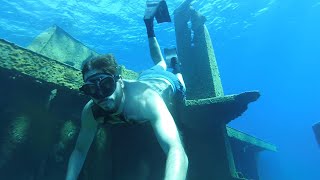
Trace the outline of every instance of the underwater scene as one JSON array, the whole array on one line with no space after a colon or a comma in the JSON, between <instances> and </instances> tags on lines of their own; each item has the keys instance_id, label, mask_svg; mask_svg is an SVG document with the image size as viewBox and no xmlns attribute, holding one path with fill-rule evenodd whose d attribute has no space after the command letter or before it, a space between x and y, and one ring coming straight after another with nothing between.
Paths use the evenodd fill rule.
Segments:
<instances>
[{"instance_id":1,"label":"underwater scene","mask_svg":"<svg viewBox=\"0 0 320 180\"><path fill-rule=\"evenodd\" d=\"M0 6L0 180L162 180L320 180L320 0L297 1L293 0L130 0L1 0Z\"/></svg>"}]
</instances>

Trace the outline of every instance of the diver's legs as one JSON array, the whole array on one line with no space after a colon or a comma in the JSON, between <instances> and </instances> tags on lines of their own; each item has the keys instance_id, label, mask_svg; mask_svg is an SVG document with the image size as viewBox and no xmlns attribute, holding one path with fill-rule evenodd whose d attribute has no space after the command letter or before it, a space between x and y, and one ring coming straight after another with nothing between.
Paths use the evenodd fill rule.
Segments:
<instances>
[{"instance_id":1,"label":"diver's legs","mask_svg":"<svg viewBox=\"0 0 320 180\"><path fill-rule=\"evenodd\" d=\"M157 9L148 8L148 3L147 6L144 17L144 20L147 32L149 45L150 54L153 61L155 65L159 65L160 66L165 70L167 70L167 66L166 62L163 57L162 53L154 32L154 17L156 13ZM172 73L175 74L178 79L185 89L185 85L181 72L180 67L181 65L177 58L171 58L170 63L169 61L170 68L171 66L173 70ZM167 20L163 22L170 22ZM169 19L171 22L170 18Z\"/></svg>"},{"instance_id":2,"label":"diver's legs","mask_svg":"<svg viewBox=\"0 0 320 180\"><path fill-rule=\"evenodd\" d=\"M170 66L173 70L172 73L175 74L175 75L178 79L184 88L185 90L186 88L185 84L183 78L183 77L181 73L181 67L180 69L181 64L177 58L178 57L173 57L172 59L171 57Z\"/></svg>"},{"instance_id":3,"label":"diver's legs","mask_svg":"<svg viewBox=\"0 0 320 180\"><path fill-rule=\"evenodd\" d=\"M158 43L156 37L150 37L152 38L148 38L149 44L149 48L151 56L152 59L155 65L159 65L160 66L165 70L167 70L167 66L165 61L163 57Z\"/></svg>"},{"instance_id":4,"label":"diver's legs","mask_svg":"<svg viewBox=\"0 0 320 180\"><path fill-rule=\"evenodd\" d=\"M186 91L186 87L184 82L183 77L181 73L176 73L178 74L175 74L178 79L179 80L181 84L184 88Z\"/></svg>"},{"instance_id":5,"label":"diver's legs","mask_svg":"<svg viewBox=\"0 0 320 180\"><path fill-rule=\"evenodd\" d=\"M148 36L149 48L151 57L155 65L159 65L159 66L163 67L164 70L167 70L167 66L165 61L162 55L160 47L155 36L153 25L153 22L154 18L145 19L144 20L146 27Z\"/></svg>"}]
</instances>

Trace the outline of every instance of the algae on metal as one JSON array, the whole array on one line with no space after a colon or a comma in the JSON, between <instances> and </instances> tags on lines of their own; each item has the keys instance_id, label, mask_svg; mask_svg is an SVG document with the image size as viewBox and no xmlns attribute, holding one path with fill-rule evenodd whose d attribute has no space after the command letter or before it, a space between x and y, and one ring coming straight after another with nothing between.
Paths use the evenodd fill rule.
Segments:
<instances>
[{"instance_id":1,"label":"algae on metal","mask_svg":"<svg viewBox=\"0 0 320 180\"><path fill-rule=\"evenodd\" d=\"M260 148L260 150L267 150L275 152L277 152L277 147L274 145L258 138L252 136L246 133L240 131L231 127L227 126L227 132L229 137L232 138L236 139L239 141L241 141L248 144L251 144L252 146Z\"/></svg>"},{"instance_id":2,"label":"algae on metal","mask_svg":"<svg viewBox=\"0 0 320 180\"><path fill-rule=\"evenodd\" d=\"M207 123L214 123L218 121L226 124L238 117L247 110L248 104L255 101L260 97L260 93L256 91L248 91L250 92L245 92L238 94L203 99L191 100L187 100L185 104L185 113L181 115L183 118L183 123L189 127L197 127L201 129L201 127L206 126ZM209 118L213 116L215 118ZM199 119L196 121L193 119Z\"/></svg>"},{"instance_id":3,"label":"algae on metal","mask_svg":"<svg viewBox=\"0 0 320 180\"><path fill-rule=\"evenodd\" d=\"M35 52L55 60L76 68L77 69L81 69L81 65L84 60L98 56L99 54L87 47L82 43L74 38L57 25L54 25L43 32L34 39L34 41L26 48ZM134 79L137 77L137 73L128 70L123 66L121 66L121 73L124 78L129 79ZM65 72L64 77L66 81L71 81L75 78L73 77L79 75L69 72Z\"/></svg>"},{"instance_id":4,"label":"algae on metal","mask_svg":"<svg viewBox=\"0 0 320 180\"><path fill-rule=\"evenodd\" d=\"M24 48L18 46L12 43L6 41L0 38L0 67L5 69L15 71L34 78L41 82L46 82L55 84L61 87L66 87L70 89L78 89L82 83L82 77L80 71L67 65L54 60Z\"/></svg>"},{"instance_id":5,"label":"algae on metal","mask_svg":"<svg viewBox=\"0 0 320 180\"><path fill-rule=\"evenodd\" d=\"M235 100L235 96L238 96L236 95L226 95L228 96L218 97L206 98L202 99L188 100L186 102L186 106L198 106L205 105L216 104L230 102Z\"/></svg>"},{"instance_id":6,"label":"algae on metal","mask_svg":"<svg viewBox=\"0 0 320 180\"><path fill-rule=\"evenodd\" d=\"M55 161L60 163L66 160L63 155L67 148L71 146L72 142L75 141L77 135L79 131L79 129L76 125L72 120L66 120L60 130L60 134L59 140L54 146L53 152L54 154Z\"/></svg>"},{"instance_id":7,"label":"algae on metal","mask_svg":"<svg viewBox=\"0 0 320 180\"><path fill-rule=\"evenodd\" d=\"M64 123L62 128L60 132L60 136L61 142L66 143L72 140L74 140L75 137L78 131L78 129L76 125L70 120L66 120Z\"/></svg>"},{"instance_id":8,"label":"algae on metal","mask_svg":"<svg viewBox=\"0 0 320 180\"><path fill-rule=\"evenodd\" d=\"M184 125L189 131L183 132L187 139L197 139L191 140L186 144L191 161L194 160L193 167L189 171L189 175L196 178L223 179L239 179L234 159L231 145L229 135L226 128L226 124L238 117L247 110L248 104L257 100L260 96L259 92L246 92L238 94L225 96L223 90L218 67L209 33L204 23L206 18L195 10L190 4L193 0L185 0L174 12L176 38L179 58L182 63L182 72L184 76L187 88L187 100L183 113L181 113L181 120ZM210 153L204 156L198 153L192 153L200 151L198 147L206 148ZM220 170L213 171L212 169L200 168L195 167L204 165L203 164ZM201 143L199 140L208 138L209 135L209 140ZM216 161L220 161L218 165ZM203 143L207 144L204 147Z\"/></svg>"},{"instance_id":9,"label":"algae on metal","mask_svg":"<svg viewBox=\"0 0 320 180\"><path fill-rule=\"evenodd\" d=\"M186 4L191 2L190 1L183 4L176 9L174 13L176 38L178 54L179 58L182 63L182 72L184 76L185 81L188 88L187 95L188 99L194 100L195 99L203 99L207 98L223 96L224 94L220 77L220 75L213 48L209 33L204 23L205 21L205 17L196 12L190 5ZM191 18L191 28L188 23Z\"/></svg>"},{"instance_id":10,"label":"algae on metal","mask_svg":"<svg viewBox=\"0 0 320 180\"><path fill-rule=\"evenodd\" d=\"M133 71L126 69L125 66L121 65L119 66L120 68L120 74L125 78L123 79L133 80L137 79L139 74Z\"/></svg>"},{"instance_id":11,"label":"algae on metal","mask_svg":"<svg viewBox=\"0 0 320 180\"><path fill-rule=\"evenodd\" d=\"M40 82L51 83L59 87L65 87L69 89L78 91L78 89L83 83L81 71L68 65L34 52L16 45L7 41L0 39L0 67L8 70L12 70L26 75L32 77ZM126 79L134 79L137 77L137 73L134 72L123 67L122 66L121 71L122 76Z\"/></svg>"},{"instance_id":12,"label":"algae on metal","mask_svg":"<svg viewBox=\"0 0 320 180\"><path fill-rule=\"evenodd\" d=\"M4 137L2 137L2 143L0 151L1 156L0 161L0 169L2 168L11 157L12 156L14 151L20 146L25 143L29 136L30 121L27 117L22 115L15 118L10 124L7 130L7 135Z\"/></svg>"}]
</instances>

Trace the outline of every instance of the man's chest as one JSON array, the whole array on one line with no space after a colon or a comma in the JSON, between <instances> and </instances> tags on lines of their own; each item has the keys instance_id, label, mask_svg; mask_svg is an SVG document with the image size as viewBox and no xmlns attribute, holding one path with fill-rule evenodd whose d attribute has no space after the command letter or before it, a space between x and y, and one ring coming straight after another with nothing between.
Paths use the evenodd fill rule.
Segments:
<instances>
[{"instance_id":1,"label":"man's chest","mask_svg":"<svg viewBox=\"0 0 320 180\"><path fill-rule=\"evenodd\" d=\"M144 98L140 96L141 97L137 96L138 97L131 97L126 105L124 109L124 116L127 120L131 121L135 121L142 122L149 120L148 119L147 115L149 110L150 110Z\"/></svg>"}]
</instances>

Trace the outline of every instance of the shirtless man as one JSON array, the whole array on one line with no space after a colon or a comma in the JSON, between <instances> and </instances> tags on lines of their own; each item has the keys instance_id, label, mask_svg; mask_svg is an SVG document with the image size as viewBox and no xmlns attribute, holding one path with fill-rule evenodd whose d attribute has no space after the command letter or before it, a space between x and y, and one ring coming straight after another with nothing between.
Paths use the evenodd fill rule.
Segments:
<instances>
[{"instance_id":1,"label":"shirtless man","mask_svg":"<svg viewBox=\"0 0 320 180\"><path fill-rule=\"evenodd\" d=\"M170 64L173 69L173 73L167 71L167 65L162 55L153 30L153 24L154 16L144 18L147 29L148 38L151 56L156 65L150 69L142 72L137 81L129 80L125 80L118 74L116 61L112 55L106 55L87 60L83 64L82 71L84 83L80 90L91 97L91 100L87 103L83 109L81 119L81 127L75 147L69 160L66 180L74 180L78 178L80 172L86 157L88 151L95 136L99 122L113 123L116 121L140 123L149 121L153 129L158 141L167 156L164 180L185 180L188 167L188 159L184 149L174 120L166 104L171 103L169 101L183 101L185 98L185 86L180 72L179 65L176 58L172 58L172 62ZM121 117L116 120L112 117Z\"/></svg>"}]
</instances>

